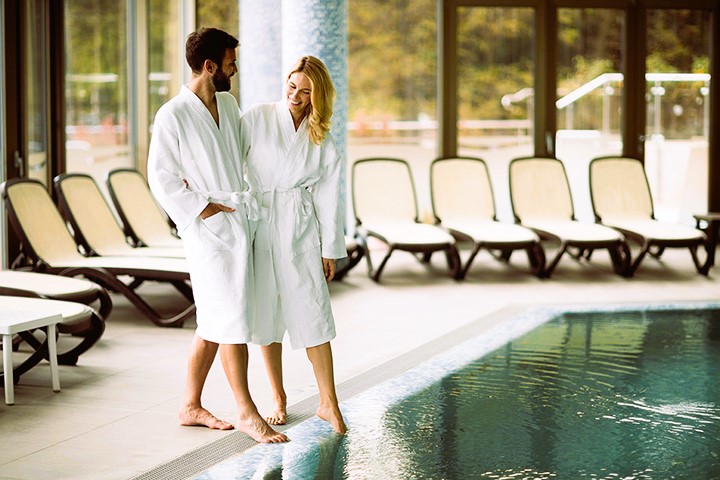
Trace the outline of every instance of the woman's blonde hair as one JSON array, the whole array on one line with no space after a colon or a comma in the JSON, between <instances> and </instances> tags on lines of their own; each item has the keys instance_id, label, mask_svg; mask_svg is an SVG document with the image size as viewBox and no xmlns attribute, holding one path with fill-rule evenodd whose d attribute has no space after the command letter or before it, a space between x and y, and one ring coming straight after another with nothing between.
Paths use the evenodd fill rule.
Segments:
<instances>
[{"instance_id":1,"label":"woman's blonde hair","mask_svg":"<svg viewBox=\"0 0 720 480\"><path fill-rule=\"evenodd\" d=\"M303 56L296 63L286 78L288 79L295 73L304 73L312 85L310 111L308 115L308 127L311 140L316 144L321 144L330 128L330 119L333 113L332 108L336 96L336 92L328 71L323 62L317 58L312 56Z\"/></svg>"}]
</instances>

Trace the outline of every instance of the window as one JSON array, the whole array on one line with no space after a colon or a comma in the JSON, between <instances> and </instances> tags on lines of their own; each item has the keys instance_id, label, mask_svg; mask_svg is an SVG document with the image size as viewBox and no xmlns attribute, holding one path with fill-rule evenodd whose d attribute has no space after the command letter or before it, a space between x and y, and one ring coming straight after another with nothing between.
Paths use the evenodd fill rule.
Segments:
<instances>
[{"instance_id":1,"label":"window","mask_svg":"<svg viewBox=\"0 0 720 480\"><path fill-rule=\"evenodd\" d=\"M709 107L709 88L710 12L695 10L649 10L647 16L646 101L647 105L645 154L646 168L655 204L656 215L661 219L694 224L692 214L707 211Z\"/></svg>"},{"instance_id":2,"label":"window","mask_svg":"<svg viewBox=\"0 0 720 480\"><path fill-rule=\"evenodd\" d=\"M128 93L127 16L126 3L113 0L65 0L66 64L66 148L67 156L66 171L71 172L84 172L92 175L99 184L104 185L105 173L111 169L133 167L133 149L129 143L128 122L135 119L128 119Z\"/></svg>"}]
</instances>

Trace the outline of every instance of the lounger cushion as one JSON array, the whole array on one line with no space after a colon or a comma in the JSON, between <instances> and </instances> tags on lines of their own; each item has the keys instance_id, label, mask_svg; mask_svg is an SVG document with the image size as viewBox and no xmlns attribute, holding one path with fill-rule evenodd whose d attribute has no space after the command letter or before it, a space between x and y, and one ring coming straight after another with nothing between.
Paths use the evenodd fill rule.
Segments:
<instances>
[{"instance_id":1,"label":"lounger cushion","mask_svg":"<svg viewBox=\"0 0 720 480\"><path fill-rule=\"evenodd\" d=\"M376 233L386 239L388 243L393 244L419 245L434 244L453 244L454 240L451 235L439 228L433 225L407 222L395 222L391 223L375 223L369 224L363 223L362 227L368 231Z\"/></svg>"},{"instance_id":2,"label":"lounger cushion","mask_svg":"<svg viewBox=\"0 0 720 480\"><path fill-rule=\"evenodd\" d=\"M550 220L542 221L537 220L522 223L527 227L547 232L564 240L573 241L601 242L608 241L618 241L623 239L622 235L614 230L608 227L600 225L573 221L554 221Z\"/></svg>"},{"instance_id":3,"label":"lounger cushion","mask_svg":"<svg viewBox=\"0 0 720 480\"><path fill-rule=\"evenodd\" d=\"M465 234L472 238L474 242L481 242L504 243L512 244L524 242L533 242L539 240L538 236L529 229L513 224L506 224L493 221L468 221L448 223L443 222L443 226L448 228Z\"/></svg>"},{"instance_id":4,"label":"lounger cushion","mask_svg":"<svg viewBox=\"0 0 720 480\"><path fill-rule=\"evenodd\" d=\"M603 221L603 224L625 230L635 232L650 240L686 240L701 239L705 236L703 232L695 228L689 226L678 224L669 224L651 219L635 220L615 220L609 219Z\"/></svg>"},{"instance_id":5,"label":"lounger cushion","mask_svg":"<svg viewBox=\"0 0 720 480\"><path fill-rule=\"evenodd\" d=\"M32 272L16 271L0 271L0 287L16 288L15 289L35 292L41 295L54 297L69 296L80 296L91 293L99 288L90 281L80 279Z\"/></svg>"}]
</instances>

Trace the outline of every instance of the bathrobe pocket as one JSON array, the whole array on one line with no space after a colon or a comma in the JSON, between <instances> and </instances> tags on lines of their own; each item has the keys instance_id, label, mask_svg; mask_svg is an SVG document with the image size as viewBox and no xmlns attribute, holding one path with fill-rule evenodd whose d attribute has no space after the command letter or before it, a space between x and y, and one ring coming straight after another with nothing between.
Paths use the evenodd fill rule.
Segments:
<instances>
[{"instance_id":1,"label":"bathrobe pocket","mask_svg":"<svg viewBox=\"0 0 720 480\"><path fill-rule=\"evenodd\" d=\"M293 255L296 256L306 252L320 245L320 241L318 224L313 205L312 200L308 194L301 197L301 203L296 220L293 239Z\"/></svg>"},{"instance_id":2,"label":"bathrobe pocket","mask_svg":"<svg viewBox=\"0 0 720 480\"><path fill-rule=\"evenodd\" d=\"M232 227L230 218L226 212L219 212L205 219L199 219L199 238L201 242L200 248L207 250L228 250L232 249L236 246L237 240Z\"/></svg>"}]
</instances>

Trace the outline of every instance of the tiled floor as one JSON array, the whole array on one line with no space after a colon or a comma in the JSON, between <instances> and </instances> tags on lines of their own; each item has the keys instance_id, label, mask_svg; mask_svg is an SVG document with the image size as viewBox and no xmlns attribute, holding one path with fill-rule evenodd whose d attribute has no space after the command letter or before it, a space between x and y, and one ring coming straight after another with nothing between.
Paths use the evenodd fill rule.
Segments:
<instances>
[{"instance_id":1,"label":"tiled floor","mask_svg":"<svg viewBox=\"0 0 720 480\"><path fill-rule=\"evenodd\" d=\"M177 426L176 413L184 383L186 350L194 332L190 321L181 330L155 327L119 296L113 296L115 307L100 343L82 357L77 367L60 366L62 392L52 393L49 368L44 362L22 377L15 391L15 406L0 405L0 479L128 479L229 434L206 429ZM497 263L486 254L480 254L466 281L457 283L445 275L443 258L439 254L428 267L417 262L409 255L401 252L394 254L379 285L368 280L363 262L341 282L331 286L338 336L333 342L337 383L345 382L389 360L482 317L498 318L490 314L504 308L538 304L694 301L720 300L720 270L715 267L708 278L696 274L686 250L667 250L661 263L649 257L632 280L612 274L606 253L597 252L589 264L578 264L568 257L561 262L552 279L540 280L527 273L524 256L516 253L509 266ZM291 351L288 346L283 360L292 421L293 406L317 393L313 375L303 350ZM205 405L220 417L234 421L234 403L218 363L211 371L204 397ZM269 410L269 390L257 347L250 347L250 381L252 392L261 412ZM182 298L165 285L153 284L140 287L157 304L169 309Z\"/></svg>"}]
</instances>

